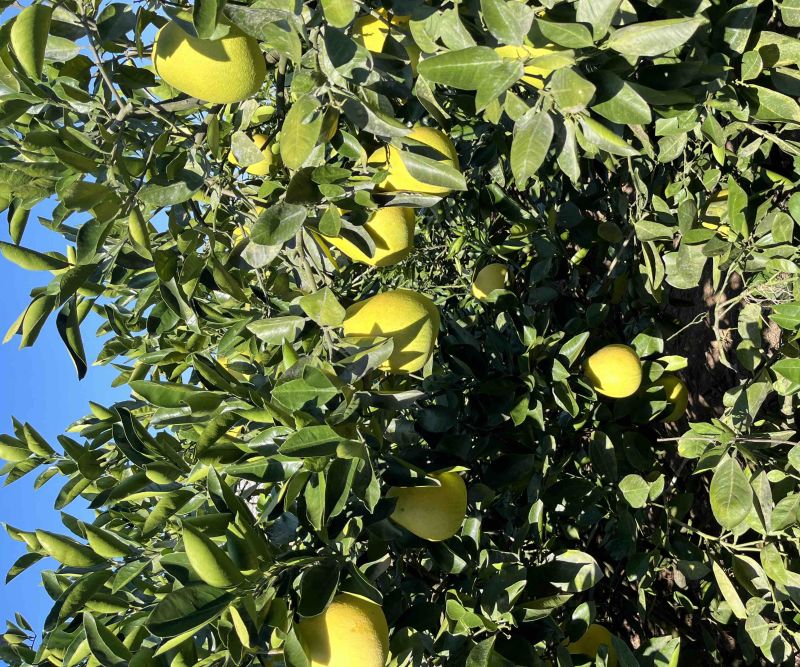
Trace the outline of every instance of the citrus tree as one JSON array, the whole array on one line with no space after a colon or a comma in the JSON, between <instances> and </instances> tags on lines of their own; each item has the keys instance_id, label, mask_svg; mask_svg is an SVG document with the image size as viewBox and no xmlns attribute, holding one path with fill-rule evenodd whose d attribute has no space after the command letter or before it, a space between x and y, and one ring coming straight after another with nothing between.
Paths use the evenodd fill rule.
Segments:
<instances>
[{"instance_id":1,"label":"citrus tree","mask_svg":"<svg viewBox=\"0 0 800 667\"><path fill-rule=\"evenodd\" d=\"M0 198L9 224L4 259L51 275L9 329L5 340L32 347L42 327L56 327L81 378L93 363L114 366L130 398L110 405L95 403L54 443L16 419L0 441L5 482L36 474L35 485L57 485L62 533L5 526L27 548L6 579L45 559L44 589L54 602L42 628L16 616L0 640L0 658L13 665L180 665L402 666L795 664L800 647L800 445L795 443L800 382L797 226L800 222L800 3L796 0L369 0L198 0L194 3L63 0L9 5L0 39ZM25 227L36 222L64 236L66 252L26 247ZM105 341L97 360L86 358L82 337L96 333ZM30 211L48 199L57 205L46 219Z\"/></svg>"}]
</instances>

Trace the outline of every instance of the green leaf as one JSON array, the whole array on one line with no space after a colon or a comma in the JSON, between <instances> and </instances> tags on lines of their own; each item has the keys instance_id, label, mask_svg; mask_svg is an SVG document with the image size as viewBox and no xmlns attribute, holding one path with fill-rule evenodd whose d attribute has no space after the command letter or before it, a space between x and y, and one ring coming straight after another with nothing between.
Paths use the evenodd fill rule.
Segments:
<instances>
[{"instance_id":1,"label":"green leaf","mask_svg":"<svg viewBox=\"0 0 800 667\"><path fill-rule=\"evenodd\" d=\"M204 179L202 175L188 169L184 169L167 183L150 182L143 186L137 195L141 201L153 208L159 208L181 203L189 200L204 185Z\"/></svg>"},{"instance_id":2,"label":"green leaf","mask_svg":"<svg viewBox=\"0 0 800 667\"><path fill-rule=\"evenodd\" d=\"M636 90L632 85L622 79L612 72L601 71L596 74L598 93L595 103L591 105L593 110L614 123L623 124L647 124L651 122L652 116L650 107L646 101Z\"/></svg>"},{"instance_id":3,"label":"green leaf","mask_svg":"<svg viewBox=\"0 0 800 667\"><path fill-rule=\"evenodd\" d=\"M451 51L428 58L419 63L418 70L421 76L430 81L439 84L466 90L477 90L487 84L494 75L494 69L502 63L502 59L493 49L483 46L476 46L458 50Z\"/></svg>"},{"instance_id":4,"label":"green leaf","mask_svg":"<svg viewBox=\"0 0 800 667\"><path fill-rule=\"evenodd\" d=\"M19 246L0 241L0 251L5 258L24 269L38 271L44 270L55 271L68 268L69 264L63 259Z\"/></svg>"},{"instance_id":5,"label":"green leaf","mask_svg":"<svg viewBox=\"0 0 800 667\"><path fill-rule=\"evenodd\" d=\"M300 602L298 608L298 612L301 617L312 617L322 613L333 599L339 583L340 573L339 565L335 562L328 562L313 566L304 571L300 583Z\"/></svg>"},{"instance_id":6,"label":"green leaf","mask_svg":"<svg viewBox=\"0 0 800 667\"><path fill-rule=\"evenodd\" d=\"M16 560L7 572L5 580L5 584L7 584L30 567L39 562L44 557L40 554L36 553L25 553Z\"/></svg>"},{"instance_id":7,"label":"green leaf","mask_svg":"<svg viewBox=\"0 0 800 667\"><path fill-rule=\"evenodd\" d=\"M296 626L293 626L287 635L284 646L284 658L286 663L286 667L311 667L311 662L306 655L303 647L303 643L297 635L296 630Z\"/></svg>"},{"instance_id":8,"label":"green leaf","mask_svg":"<svg viewBox=\"0 0 800 667\"><path fill-rule=\"evenodd\" d=\"M599 40L607 34L612 21L621 3L621 0L579 0L576 4L576 18L577 22L591 25L594 39Z\"/></svg>"},{"instance_id":9,"label":"green leaf","mask_svg":"<svg viewBox=\"0 0 800 667\"><path fill-rule=\"evenodd\" d=\"M748 85L747 90L748 95L755 107L754 117L760 120L800 123L800 105L794 98L771 89L755 85Z\"/></svg>"},{"instance_id":10,"label":"green leaf","mask_svg":"<svg viewBox=\"0 0 800 667\"><path fill-rule=\"evenodd\" d=\"M329 287L324 287L318 291L300 298L298 302L300 306L309 318L321 326L338 326L343 322L345 315L345 310L341 305L333 291Z\"/></svg>"},{"instance_id":11,"label":"green leaf","mask_svg":"<svg viewBox=\"0 0 800 667\"><path fill-rule=\"evenodd\" d=\"M563 126L560 133L561 137L561 142L557 152L557 163L559 167L569 178L573 184L577 184L581 176L580 160L579 158L575 124L572 118L565 118Z\"/></svg>"},{"instance_id":12,"label":"green leaf","mask_svg":"<svg viewBox=\"0 0 800 667\"><path fill-rule=\"evenodd\" d=\"M556 44L569 48L578 49L593 46L594 42L592 34L586 26L580 23L560 23L549 20L536 18L536 25L544 36L550 41Z\"/></svg>"},{"instance_id":13,"label":"green leaf","mask_svg":"<svg viewBox=\"0 0 800 667\"><path fill-rule=\"evenodd\" d=\"M745 2L732 6L724 16L721 22L724 26L723 39L732 52L742 54L750 40L751 34L759 4L761 4L761 0L745 0Z\"/></svg>"},{"instance_id":14,"label":"green leaf","mask_svg":"<svg viewBox=\"0 0 800 667\"><path fill-rule=\"evenodd\" d=\"M577 113L584 110L591 102L595 94L596 87L587 80L574 68L560 68L552 75L549 87L555 101L561 111L566 114L571 113Z\"/></svg>"},{"instance_id":15,"label":"green leaf","mask_svg":"<svg viewBox=\"0 0 800 667\"><path fill-rule=\"evenodd\" d=\"M322 7L326 20L333 26L337 28L343 28L349 25L353 21L356 11L356 3L352 0L322 0Z\"/></svg>"},{"instance_id":16,"label":"green leaf","mask_svg":"<svg viewBox=\"0 0 800 667\"><path fill-rule=\"evenodd\" d=\"M800 383L800 359L796 358L783 358L776 362L772 367L773 371L793 383Z\"/></svg>"},{"instance_id":17,"label":"green leaf","mask_svg":"<svg viewBox=\"0 0 800 667\"><path fill-rule=\"evenodd\" d=\"M481 0L481 7L483 19L492 35L502 44L521 45L531 27L534 16L534 9L517 0Z\"/></svg>"},{"instance_id":18,"label":"green leaf","mask_svg":"<svg viewBox=\"0 0 800 667\"><path fill-rule=\"evenodd\" d=\"M576 593L585 591L594 586L603 578L602 571L593 557L586 553L576 550L568 550L554 556L554 559L537 569L546 580L564 593Z\"/></svg>"},{"instance_id":19,"label":"green leaf","mask_svg":"<svg viewBox=\"0 0 800 667\"><path fill-rule=\"evenodd\" d=\"M714 560L712 563L712 570L716 581L724 598L730 607L734 615L740 619L747 619L747 611L739 595L730 579L721 567Z\"/></svg>"},{"instance_id":20,"label":"green leaf","mask_svg":"<svg viewBox=\"0 0 800 667\"><path fill-rule=\"evenodd\" d=\"M765 645L768 641L770 627L764 617L759 614L747 616L745 624L745 629L753 643L760 647Z\"/></svg>"},{"instance_id":21,"label":"green leaf","mask_svg":"<svg viewBox=\"0 0 800 667\"><path fill-rule=\"evenodd\" d=\"M532 109L516 122L510 157L512 172L518 187L524 188L530 178L534 178L546 157L554 135L554 126L551 116L546 112Z\"/></svg>"},{"instance_id":22,"label":"green leaf","mask_svg":"<svg viewBox=\"0 0 800 667\"><path fill-rule=\"evenodd\" d=\"M117 558L134 554L135 550L130 543L120 538L114 533L101 527L91 524L81 523L90 546L95 553L104 558Z\"/></svg>"},{"instance_id":23,"label":"green leaf","mask_svg":"<svg viewBox=\"0 0 800 667\"><path fill-rule=\"evenodd\" d=\"M337 389L326 375L317 369L309 366L303 370L303 377L289 380L276 386L271 395L273 400L286 409L291 411L305 409L307 405L313 402L316 407L324 405L339 393Z\"/></svg>"},{"instance_id":24,"label":"green leaf","mask_svg":"<svg viewBox=\"0 0 800 667\"><path fill-rule=\"evenodd\" d=\"M146 625L153 634L159 637L172 637L204 626L211 622L223 612L234 598L231 594L205 584L195 583L168 593L155 607L147 620Z\"/></svg>"},{"instance_id":25,"label":"green leaf","mask_svg":"<svg viewBox=\"0 0 800 667\"><path fill-rule=\"evenodd\" d=\"M467 187L464 175L459 171L446 162L420 155L411 151L401 150L398 154L403 164L412 178L424 183L454 190L465 191Z\"/></svg>"},{"instance_id":26,"label":"green leaf","mask_svg":"<svg viewBox=\"0 0 800 667\"><path fill-rule=\"evenodd\" d=\"M111 575L111 571L99 571L87 574L79 578L66 590L61 599L61 606L58 612L58 617L53 622L58 621L76 616L85 609L86 603L94 597L97 592L101 591Z\"/></svg>"},{"instance_id":27,"label":"green leaf","mask_svg":"<svg viewBox=\"0 0 800 667\"><path fill-rule=\"evenodd\" d=\"M317 142L322 125L323 117L318 111L320 104L315 97L308 95L301 98L294 103L287 114L281 129L280 153L284 165L291 170L297 170L302 166L311 154Z\"/></svg>"},{"instance_id":28,"label":"green leaf","mask_svg":"<svg viewBox=\"0 0 800 667\"><path fill-rule=\"evenodd\" d=\"M264 160L264 156L262 152L247 134L238 130L231 136L231 150L239 166L244 167L259 163Z\"/></svg>"},{"instance_id":29,"label":"green leaf","mask_svg":"<svg viewBox=\"0 0 800 667\"><path fill-rule=\"evenodd\" d=\"M625 499L633 508L642 508L646 506L650 490L650 485L640 476L636 474L628 474L619 482L619 488Z\"/></svg>"},{"instance_id":30,"label":"green leaf","mask_svg":"<svg viewBox=\"0 0 800 667\"><path fill-rule=\"evenodd\" d=\"M791 331L800 328L800 304L796 303L788 303L774 305L770 315L770 319L783 329Z\"/></svg>"},{"instance_id":31,"label":"green leaf","mask_svg":"<svg viewBox=\"0 0 800 667\"><path fill-rule=\"evenodd\" d=\"M90 650L95 659L102 665L110 667L127 667L132 657L130 650L103 624L95 620L91 613L83 612L83 625Z\"/></svg>"},{"instance_id":32,"label":"green leaf","mask_svg":"<svg viewBox=\"0 0 800 667\"><path fill-rule=\"evenodd\" d=\"M37 80L41 78L47 42L53 11L52 7L40 4L32 4L21 10L12 23L10 33L10 41L11 47L24 72L30 77Z\"/></svg>"},{"instance_id":33,"label":"green leaf","mask_svg":"<svg viewBox=\"0 0 800 667\"><path fill-rule=\"evenodd\" d=\"M661 55L679 47L686 43L707 20L702 17L668 19L637 23L615 30L606 43L606 47L628 56L639 57Z\"/></svg>"},{"instance_id":34,"label":"green leaf","mask_svg":"<svg viewBox=\"0 0 800 667\"><path fill-rule=\"evenodd\" d=\"M795 28L800 27L800 0L784 0L781 4L781 16L783 23L787 26Z\"/></svg>"},{"instance_id":35,"label":"green leaf","mask_svg":"<svg viewBox=\"0 0 800 667\"><path fill-rule=\"evenodd\" d=\"M88 567L103 562L103 559L96 555L91 548L68 537L47 531L37 530L36 536L44 551L50 556L64 565L70 567Z\"/></svg>"},{"instance_id":36,"label":"green leaf","mask_svg":"<svg viewBox=\"0 0 800 667\"><path fill-rule=\"evenodd\" d=\"M219 38L224 35L216 35L225 5L225 0L195 0L193 5L192 16L193 24L199 38L209 40L215 38ZM227 32L227 25L224 31Z\"/></svg>"},{"instance_id":37,"label":"green leaf","mask_svg":"<svg viewBox=\"0 0 800 667\"><path fill-rule=\"evenodd\" d=\"M570 366L576 362L584 348L584 347L590 336L590 332L584 332L573 337L563 344L559 350L559 354L567 359Z\"/></svg>"},{"instance_id":38,"label":"green leaf","mask_svg":"<svg viewBox=\"0 0 800 667\"><path fill-rule=\"evenodd\" d=\"M72 361L75 367L78 379L83 379L88 369L88 366L81 335L76 303L74 299L70 299L60 310L56 319L56 326L60 336L66 347Z\"/></svg>"},{"instance_id":39,"label":"green leaf","mask_svg":"<svg viewBox=\"0 0 800 667\"><path fill-rule=\"evenodd\" d=\"M666 253L663 258L667 274L667 282L674 287L681 289L692 289L699 284L703 271L708 259L703 253L703 246L682 243L678 252Z\"/></svg>"},{"instance_id":40,"label":"green leaf","mask_svg":"<svg viewBox=\"0 0 800 667\"><path fill-rule=\"evenodd\" d=\"M633 157L641 153L604 125L593 119L585 116L580 116L580 123L583 134L585 140L599 149L607 152L611 154L626 157Z\"/></svg>"},{"instance_id":41,"label":"green leaf","mask_svg":"<svg viewBox=\"0 0 800 667\"><path fill-rule=\"evenodd\" d=\"M589 446L589 457L593 467L601 477L611 480L616 480L618 476L618 470L614 445L610 438L604 433L600 431L595 431L592 436Z\"/></svg>"},{"instance_id":42,"label":"green leaf","mask_svg":"<svg viewBox=\"0 0 800 667\"><path fill-rule=\"evenodd\" d=\"M293 238L301 228L306 219L308 213L306 207L295 204L280 202L261 213L251 232L251 238L254 243L266 246L277 246Z\"/></svg>"},{"instance_id":43,"label":"green leaf","mask_svg":"<svg viewBox=\"0 0 800 667\"><path fill-rule=\"evenodd\" d=\"M733 530L743 522L753 507L753 493L747 479L738 462L732 456L727 455L722 458L713 475L710 488L710 501L713 514L722 527L729 530Z\"/></svg>"},{"instance_id":44,"label":"green leaf","mask_svg":"<svg viewBox=\"0 0 800 667\"><path fill-rule=\"evenodd\" d=\"M289 436L279 449L280 453L287 456L301 457L334 456L340 443L343 439L339 434L327 425L305 427Z\"/></svg>"},{"instance_id":45,"label":"green leaf","mask_svg":"<svg viewBox=\"0 0 800 667\"><path fill-rule=\"evenodd\" d=\"M128 384L134 392L149 402L159 407L170 408L177 408L194 405L216 408L223 399L225 394L215 392L205 391L198 387L190 385L142 380L132 380Z\"/></svg>"},{"instance_id":46,"label":"green leaf","mask_svg":"<svg viewBox=\"0 0 800 667\"><path fill-rule=\"evenodd\" d=\"M305 325L306 320L298 316L285 316L264 320L259 320L248 324L247 327L255 336L269 344L275 345L279 345L285 342L293 342L297 337Z\"/></svg>"},{"instance_id":47,"label":"green leaf","mask_svg":"<svg viewBox=\"0 0 800 667\"><path fill-rule=\"evenodd\" d=\"M494 645L496 640L496 636L492 636L477 643L470 652L466 662L466 667L491 667L495 664L494 659L496 655L494 649Z\"/></svg>"},{"instance_id":48,"label":"green leaf","mask_svg":"<svg viewBox=\"0 0 800 667\"><path fill-rule=\"evenodd\" d=\"M182 535L184 548L192 568L203 581L210 586L225 589L233 588L242 582L243 578L239 570L227 554L201 531L188 522L182 522Z\"/></svg>"}]
</instances>

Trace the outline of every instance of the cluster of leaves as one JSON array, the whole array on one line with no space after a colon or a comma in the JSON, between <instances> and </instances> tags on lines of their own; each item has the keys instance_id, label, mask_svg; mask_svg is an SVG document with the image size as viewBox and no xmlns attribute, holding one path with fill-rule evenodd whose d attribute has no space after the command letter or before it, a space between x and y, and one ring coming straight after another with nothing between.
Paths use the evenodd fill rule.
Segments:
<instances>
[{"instance_id":1,"label":"cluster of leaves","mask_svg":"<svg viewBox=\"0 0 800 667\"><path fill-rule=\"evenodd\" d=\"M7 577L51 556L61 564L42 578L54 603L40 638L19 616L2 637L0 656L11 664L188 665L309 664L294 630L297 620L319 614L338 591L352 591L381 603L390 625L393 665L571 665L563 645L596 621L612 629L619 665L662 665L733 661L791 663L800 648L800 446L793 443L800 385L798 263L800 152L800 3L768 0L473 0L453 3L257 0L251 4L198 0L192 11L197 32L205 37L231 22L259 41L273 69L259 95L238 105L214 105L176 94L156 78L148 56L154 33L175 6L66 1L29 7L0 27L0 198L7 209L11 243L0 243L3 256L26 269L53 272L6 336L30 347L51 315L81 378L88 370L80 325L92 312L106 341L96 363L113 365L132 398L110 406L96 405L51 446L27 423L0 437L6 482L39 471L36 486L63 478L56 505L71 536L6 527L27 549ZM443 316L437 352L418 376L389 376L376 369L391 351L391 340L360 342L341 337L345 305L394 286L433 296ZM469 510L460 534L442 543L424 542L392 523L385 490L447 467L462 471L469 489ZM408 260L382 271L344 262L320 237L344 234L374 251L362 227L370 208L394 204L418 208L417 248ZM587 352L616 341L632 344L644 362L645 384L630 400L600 401L579 368ZM412 176L459 192L447 198L375 190L385 174L367 163L367 154L390 142L403 149ZM414 122L443 128L457 146L462 172L437 166L405 137ZM669 410L657 378L682 369L693 393L692 422L668 426L658 420ZM24 231L34 205L50 198L58 203L44 225L67 239L67 254L27 249ZM490 259L510 265L514 284L482 305L469 296L470 277ZM410 16L392 28L380 53L369 52L355 33L354 18ZM280 142L281 166L262 179L238 169L262 160L253 132ZM708 365L685 347L709 341L728 385L702 395ZM528 60L501 57L495 48L527 41L551 50ZM91 524L62 511L80 496L97 515ZM702 283L711 305L686 313ZM528 66L549 71L539 82L529 80Z\"/></svg>"}]
</instances>

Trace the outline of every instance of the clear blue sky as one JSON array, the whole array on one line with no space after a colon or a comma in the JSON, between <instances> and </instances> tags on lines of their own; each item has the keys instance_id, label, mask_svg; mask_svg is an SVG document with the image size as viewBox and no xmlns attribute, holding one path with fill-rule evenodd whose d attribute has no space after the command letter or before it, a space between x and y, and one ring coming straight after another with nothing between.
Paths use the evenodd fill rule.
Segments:
<instances>
[{"instance_id":1,"label":"clear blue sky","mask_svg":"<svg viewBox=\"0 0 800 667\"><path fill-rule=\"evenodd\" d=\"M101 342L94 337L100 318L88 318L82 329L89 367L87 376L79 383L74 367L55 328L55 316L50 317L33 348L18 350L19 336L0 346L0 432L11 433L11 417L30 422L50 443L57 447L56 437L73 421L89 412L88 400L107 404L127 397L123 389L112 390L111 383L117 372L112 368L91 365L101 347ZM40 628L52 602L41 586L39 571L57 566L54 560L46 559L5 586L5 574L17 558L25 552L25 545L10 539L3 528L0 532L0 627L5 628L5 619L12 619L15 611L22 613L35 629ZM35 472L7 486L0 486L0 521L27 530L42 528L68 533L61 523L60 514L52 505L65 477L56 476L37 491L32 490ZM52 276L47 272L25 271L0 256L0 284L3 288L0 303L0 341L10 325L28 304L30 289L47 284ZM66 242L62 237L38 224L35 215L48 216L53 205L45 202L33 210L21 245L39 250L65 250ZM86 517L90 514L79 498L64 510L74 515ZM0 217L0 240L9 241L5 212Z\"/></svg>"}]
</instances>

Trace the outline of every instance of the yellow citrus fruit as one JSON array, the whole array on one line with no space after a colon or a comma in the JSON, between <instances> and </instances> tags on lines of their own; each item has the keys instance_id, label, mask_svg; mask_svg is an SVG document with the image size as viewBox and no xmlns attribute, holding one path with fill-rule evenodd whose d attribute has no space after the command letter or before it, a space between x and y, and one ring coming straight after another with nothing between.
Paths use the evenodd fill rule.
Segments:
<instances>
[{"instance_id":1,"label":"yellow citrus fruit","mask_svg":"<svg viewBox=\"0 0 800 667\"><path fill-rule=\"evenodd\" d=\"M261 152L265 158L259 162L254 163L246 167L246 172L253 175L262 177L268 175L277 157L273 154L271 145L268 144L268 136L261 134L253 134L252 141ZM228 157L228 161L235 166L240 166L232 150Z\"/></svg>"},{"instance_id":2,"label":"yellow citrus fruit","mask_svg":"<svg viewBox=\"0 0 800 667\"><path fill-rule=\"evenodd\" d=\"M559 52L563 50L553 45L547 45L543 47L535 47L527 45L507 45L496 47L495 51L501 58L509 60L529 60L558 54L550 63L546 61L541 65L528 65L524 67L525 74L521 80L538 89L542 89L545 84L545 79L557 68L570 64L571 57Z\"/></svg>"},{"instance_id":3,"label":"yellow citrus fruit","mask_svg":"<svg viewBox=\"0 0 800 667\"><path fill-rule=\"evenodd\" d=\"M474 297L485 302L489 294L495 290L504 289L508 278L508 268L504 264L494 263L486 266L480 270L473 281L471 290Z\"/></svg>"},{"instance_id":4,"label":"yellow citrus fruit","mask_svg":"<svg viewBox=\"0 0 800 667\"><path fill-rule=\"evenodd\" d=\"M684 414L688 405L688 388L678 375L670 374L666 374L661 376L655 384L663 387L668 402L672 408L671 412L666 416L662 419L669 422L676 421L681 418Z\"/></svg>"},{"instance_id":5,"label":"yellow citrus fruit","mask_svg":"<svg viewBox=\"0 0 800 667\"><path fill-rule=\"evenodd\" d=\"M399 262L407 257L413 248L415 217L412 209L403 207L383 207L375 211L363 227L375 243L375 252L372 257L368 256L352 242L342 237L324 237L328 242L354 261L378 267L385 267Z\"/></svg>"},{"instance_id":6,"label":"yellow citrus fruit","mask_svg":"<svg viewBox=\"0 0 800 667\"><path fill-rule=\"evenodd\" d=\"M394 373L412 373L423 367L433 351L440 323L439 313L434 303L424 295L407 289L399 289L381 293L357 303L347 309L343 327L345 336L354 337L387 337L393 340L394 348L389 358L379 368Z\"/></svg>"},{"instance_id":7,"label":"yellow citrus fruit","mask_svg":"<svg viewBox=\"0 0 800 667\"><path fill-rule=\"evenodd\" d=\"M454 472L432 473L430 476L440 482L441 486L391 487L386 496L398 499L391 519L417 536L430 541L441 541L451 537L457 533L465 518L467 502L467 493L466 486L461 476Z\"/></svg>"},{"instance_id":8,"label":"yellow citrus fruit","mask_svg":"<svg viewBox=\"0 0 800 667\"><path fill-rule=\"evenodd\" d=\"M389 651L388 624L380 605L359 596L345 593L336 596L324 612L301 622L298 627L298 634L313 667L384 667Z\"/></svg>"},{"instance_id":9,"label":"yellow citrus fruit","mask_svg":"<svg viewBox=\"0 0 800 667\"><path fill-rule=\"evenodd\" d=\"M259 90L266 76L266 63L257 41L246 35L237 27L231 25L228 35L218 40L201 39L188 34L174 21L166 24L157 34L153 48L153 61L157 74L170 85L183 93L211 103L233 103L247 99Z\"/></svg>"},{"instance_id":10,"label":"yellow citrus fruit","mask_svg":"<svg viewBox=\"0 0 800 667\"><path fill-rule=\"evenodd\" d=\"M388 175L378 186L380 190L391 192L402 191L424 194L445 195L450 194L450 189L440 186L424 183L411 176L401 158L400 151L395 147L390 145L378 149L369 158L369 163L373 166L380 168L388 168ZM428 127L416 126L406 137L429 147L437 154L436 159L440 162L459 170L458 157L454 146L448 135L437 129Z\"/></svg>"},{"instance_id":11,"label":"yellow citrus fruit","mask_svg":"<svg viewBox=\"0 0 800 667\"><path fill-rule=\"evenodd\" d=\"M620 344L613 344L604 347L589 357L584 366L584 372L597 393L613 398L623 398L633 395L639 388L642 378L642 372L641 363L634 349L626 345Z\"/></svg>"},{"instance_id":12,"label":"yellow citrus fruit","mask_svg":"<svg viewBox=\"0 0 800 667\"><path fill-rule=\"evenodd\" d=\"M361 44L368 50L374 53L380 53L383 49L391 29L388 23L388 13L383 7L377 11L385 21L372 15L366 15L358 18L353 25L353 33L357 42ZM409 22L410 16L393 16L389 22L393 26L405 25Z\"/></svg>"},{"instance_id":13,"label":"yellow citrus fruit","mask_svg":"<svg viewBox=\"0 0 800 667\"><path fill-rule=\"evenodd\" d=\"M617 656L612 644L611 634L604 626L597 624L591 624L584 635L577 640L567 645L567 651L572 655L578 654L593 658L597 656L601 646L607 647L608 653L608 657L607 661L608 667L616 667L617 663Z\"/></svg>"}]
</instances>

